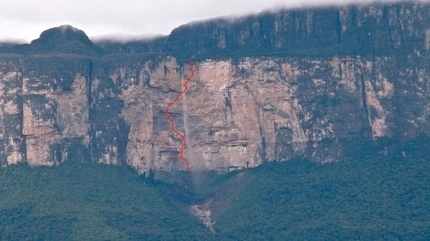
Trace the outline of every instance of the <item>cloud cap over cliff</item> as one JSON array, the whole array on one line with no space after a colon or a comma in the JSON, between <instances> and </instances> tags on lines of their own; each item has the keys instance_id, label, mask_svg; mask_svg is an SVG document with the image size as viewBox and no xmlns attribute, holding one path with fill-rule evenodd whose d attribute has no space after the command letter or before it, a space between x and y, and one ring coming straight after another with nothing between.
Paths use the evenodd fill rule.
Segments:
<instances>
[{"instance_id":1,"label":"cloud cap over cliff","mask_svg":"<svg viewBox=\"0 0 430 241\"><path fill-rule=\"evenodd\" d=\"M289 7L328 4L367 3L371 0L294 0L290 1L280 0L237 0L233 1L223 0L210 0L206 1L196 0L190 0L172 1L168 0L150 1L125 0L121 1L110 0L106 1L94 1L74 0L52 1L42 0L38 1L22 0L3 0L0 12L0 40L25 40L29 42L37 37L40 32L51 27L68 23L81 29L85 29L90 37L116 34L134 36L163 34L168 35L172 29L182 24L196 20L228 15L252 13L258 11L277 8L281 6Z\"/></svg>"}]
</instances>

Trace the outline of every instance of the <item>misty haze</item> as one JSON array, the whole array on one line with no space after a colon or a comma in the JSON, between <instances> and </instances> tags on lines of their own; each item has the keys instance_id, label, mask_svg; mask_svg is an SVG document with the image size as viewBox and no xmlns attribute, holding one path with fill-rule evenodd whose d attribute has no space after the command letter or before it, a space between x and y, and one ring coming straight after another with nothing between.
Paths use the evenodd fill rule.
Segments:
<instances>
[{"instance_id":1,"label":"misty haze","mask_svg":"<svg viewBox=\"0 0 430 241\"><path fill-rule=\"evenodd\" d=\"M5 0L0 15L0 215L0 240L430 240L430 136L430 1L425 1L263 1L160 1L149 3L134 1L64 1L60 3Z\"/></svg>"}]
</instances>

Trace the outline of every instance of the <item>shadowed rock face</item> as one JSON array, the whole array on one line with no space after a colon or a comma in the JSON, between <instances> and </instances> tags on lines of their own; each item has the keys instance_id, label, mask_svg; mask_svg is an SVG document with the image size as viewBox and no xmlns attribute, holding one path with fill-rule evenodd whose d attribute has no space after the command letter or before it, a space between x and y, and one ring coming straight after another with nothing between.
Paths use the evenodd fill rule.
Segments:
<instances>
[{"instance_id":1,"label":"shadowed rock face","mask_svg":"<svg viewBox=\"0 0 430 241\"><path fill-rule=\"evenodd\" d=\"M31 42L31 44L23 44L21 45L0 47L0 52L5 52L16 53L25 55L34 54L59 53L66 53L83 55L94 56L105 53L101 48L93 44L84 31L75 28L69 25L63 25L61 26L49 29L42 32L39 38Z\"/></svg>"},{"instance_id":2,"label":"shadowed rock face","mask_svg":"<svg viewBox=\"0 0 430 241\"><path fill-rule=\"evenodd\" d=\"M64 25L57 27L46 30L40 34L39 39L33 40L30 44L39 45L59 45L63 44L67 42L78 42L87 45L93 45L93 44L84 31L75 28L69 25Z\"/></svg>"},{"instance_id":3,"label":"shadowed rock face","mask_svg":"<svg viewBox=\"0 0 430 241\"><path fill-rule=\"evenodd\" d=\"M279 160L284 161L296 156L302 156L318 162L337 161L343 157L346 141L364 142L383 137L409 139L421 134L429 135L430 91L429 71L430 19L429 3L399 3L398 4L316 10L291 10L245 18L239 21L219 24L219 20L180 27L168 37L148 42L135 42L131 44L103 43L98 47L91 42L82 31L65 26L44 31L40 38L25 47L29 52L0 55L0 161L3 166L26 161L33 165L52 165L67 161L91 161L119 165L130 165L142 173L152 170L172 171L186 168L178 156L182 141L173 133L164 117L166 106L182 88L182 81L187 79L189 66L181 62L187 58L195 62L195 77L190 83L185 96L172 107L170 116L174 118L178 130L186 134L188 146L185 154L190 161L192 170L202 169L221 170L258 165L264 161ZM210 58L211 54L221 54L223 58ZM15 53L23 50L23 46L15 46Z\"/></svg>"}]
</instances>

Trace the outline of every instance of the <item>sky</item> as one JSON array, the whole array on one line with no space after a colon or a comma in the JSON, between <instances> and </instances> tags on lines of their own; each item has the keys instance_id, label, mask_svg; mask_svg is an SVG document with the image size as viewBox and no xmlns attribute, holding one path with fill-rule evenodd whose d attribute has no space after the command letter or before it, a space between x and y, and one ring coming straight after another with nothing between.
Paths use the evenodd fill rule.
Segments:
<instances>
[{"instance_id":1,"label":"sky","mask_svg":"<svg viewBox=\"0 0 430 241\"><path fill-rule=\"evenodd\" d=\"M250 0L119 0L1 0L0 15L0 41L10 41L29 42L39 36L42 31L65 24L69 24L86 32L91 39L106 38L139 38L160 35L168 35L175 27L194 21L208 19L221 16L237 16L255 13L264 10L275 10L282 7L295 7L309 5L341 4L362 2L370 2L370 0Z\"/></svg>"}]
</instances>

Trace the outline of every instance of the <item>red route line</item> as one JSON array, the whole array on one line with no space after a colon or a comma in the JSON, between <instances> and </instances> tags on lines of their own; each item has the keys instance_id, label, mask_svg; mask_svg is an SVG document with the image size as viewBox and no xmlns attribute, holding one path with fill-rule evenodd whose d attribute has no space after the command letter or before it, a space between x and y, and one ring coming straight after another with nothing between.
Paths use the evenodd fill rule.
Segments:
<instances>
[{"instance_id":1,"label":"red route line","mask_svg":"<svg viewBox=\"0 0 430 241\"><path fill-rule=\"evenodd\" d=\"M189 162L184 156L184 150L186 145L186 141L185 136L176 130L174 125L174 121L169 115L169 108L185 93L188 88L188 83L190 82L194 75L194 70L193 72L194 63L189 61L191 76L188 77L187 81L183 84L184 88L174 99L172 102L168 103L168 104L165 111L165 119L169 121L171 123L171 127L174 133L180 137L182 141L182 144L179 157L186 163L186 169L188 172L189 168Z\"/></svg>"}]
</instances>

